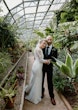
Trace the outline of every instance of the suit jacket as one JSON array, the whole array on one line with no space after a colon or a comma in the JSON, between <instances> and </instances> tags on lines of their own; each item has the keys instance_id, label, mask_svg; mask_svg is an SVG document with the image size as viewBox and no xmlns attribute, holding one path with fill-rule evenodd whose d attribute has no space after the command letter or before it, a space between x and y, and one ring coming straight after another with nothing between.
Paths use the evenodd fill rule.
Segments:
<instances>
[{"instance_id":1,"label":"suit jacket","mask_svg":"<svg viewBox=\"0 0 78 110\"><path fill-rule=\"evenodd\" d=\"M43 49L44 59L50 59L55 62L55 59L53 57L57 58L58 55L57 50L56 48L52 46L52 48L50 53L47 57L45 53L45 49ZM45 64L43 64L43 71L52 71L53 69L53 64L51 62L49 65Z\"/></svg>"}]
</instances>

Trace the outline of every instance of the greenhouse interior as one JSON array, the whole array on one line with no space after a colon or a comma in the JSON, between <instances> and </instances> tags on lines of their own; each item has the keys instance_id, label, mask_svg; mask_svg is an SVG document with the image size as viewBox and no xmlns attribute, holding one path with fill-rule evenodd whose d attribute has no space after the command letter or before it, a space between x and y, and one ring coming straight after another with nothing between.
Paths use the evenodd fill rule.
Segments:
<instances>
[{"instance_id":1,"label":"greenhouse interior","mask_svg":"<svg viewBox=\"0 0 78 110\"><path fill-rule=\"evenodd\" d=\"M33 109L42 110L58 110L58 108L61 110L78 110L78 0L12 0L14 1L8 0L0 0L0 110L35 110ZM31 85L31 89L30 87L27 93L26 92L26 85ZM47 52L47 47L49 48Z\"/></svg>"}]
</instances>

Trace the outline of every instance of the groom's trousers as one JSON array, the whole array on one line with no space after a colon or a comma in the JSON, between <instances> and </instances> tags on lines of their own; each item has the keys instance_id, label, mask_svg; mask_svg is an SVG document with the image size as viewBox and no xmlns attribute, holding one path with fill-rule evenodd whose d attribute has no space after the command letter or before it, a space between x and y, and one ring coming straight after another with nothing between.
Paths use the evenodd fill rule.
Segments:
<instances>
[{"instance_id":1,"label":"groom's trousers","mask_svg":"<svg viewBox=\"0 0 78 110\"><path fill-rule=\"evenodd\" d=\"M53 74L53 67L50 63L50 65L45 65L44 63L43 68L43 72L42 85L42 95L44 92L44 84L45 74L47 74L47 81L49 94L51 98L54 98L53 87L53 80L52 82Z\"/></svg>"}]
</instances>

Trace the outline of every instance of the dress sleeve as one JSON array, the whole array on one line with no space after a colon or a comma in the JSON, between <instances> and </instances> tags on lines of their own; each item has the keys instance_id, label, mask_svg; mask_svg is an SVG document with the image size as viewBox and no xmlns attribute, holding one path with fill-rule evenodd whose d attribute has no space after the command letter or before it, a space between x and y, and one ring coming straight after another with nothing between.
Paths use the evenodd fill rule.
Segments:
<instances>
[{"instance_id":1,"label":"dress sleeve","mask_svg":"<svg viewBox=\"0 0 78 110\"><path fill-rule=\"evenodd\" d=\"M45 63L46 60L44 59L42 54L43 54L41 50L39 49L36 50L37 57L38 55L39 60L41 63Z\"/></svg>"}]
</instances>

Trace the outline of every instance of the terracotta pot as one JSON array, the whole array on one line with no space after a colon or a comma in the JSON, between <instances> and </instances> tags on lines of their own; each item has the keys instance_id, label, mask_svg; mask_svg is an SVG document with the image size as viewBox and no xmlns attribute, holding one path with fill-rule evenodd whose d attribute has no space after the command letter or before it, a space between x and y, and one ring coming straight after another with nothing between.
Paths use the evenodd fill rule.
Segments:
<instances>
[{"instance_id":1,"label":"terracotta pot","mask_svg":"<svg viewBox=\"0 0 78 110\"><path fill-rule=\"evenodd\" d=\"M15 97L16 96L12 97L12 103L10 99L5 99L6 106L5 107L6 109L10 109L14 108L14 105Z\"/></svg>"}]
</instances>

